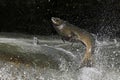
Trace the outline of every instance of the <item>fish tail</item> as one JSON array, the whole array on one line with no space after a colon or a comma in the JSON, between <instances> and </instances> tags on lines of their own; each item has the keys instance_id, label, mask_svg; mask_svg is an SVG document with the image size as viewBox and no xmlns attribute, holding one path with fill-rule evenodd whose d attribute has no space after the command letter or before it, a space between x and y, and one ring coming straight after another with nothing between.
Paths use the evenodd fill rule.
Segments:
<instances>
[{"instance_id":1,"label":"fish tail","mask_svg":"<svg viewBox=\"0 0 120 80\"><path fill-rule=\"evenodd\" d=\"M94 61L91 55L90 57L85 56L81 62L80 67L78 69L82 68L83 67L92 67L94 63Z\"/></svg>"}]
</instances>

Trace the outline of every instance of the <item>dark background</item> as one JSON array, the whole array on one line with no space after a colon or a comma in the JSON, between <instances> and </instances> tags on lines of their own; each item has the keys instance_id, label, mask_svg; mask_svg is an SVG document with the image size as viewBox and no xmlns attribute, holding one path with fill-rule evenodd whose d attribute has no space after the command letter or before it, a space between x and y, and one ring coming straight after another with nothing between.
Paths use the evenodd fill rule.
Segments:
<instances>
[{"instance_id":1,"label":"dark background","mask_svg":"<svg viewBox=\"0 0 120 80\"><path fill-rule=\"evenodd\" d=\"M52 26L51 21L52 20L50 20L52 16L59 17L70 22L71 23L99 36L112 38L119 37L120 37L120 0L0 0L0 32L17 32L30 34L47 35L52 35L56 34L56 32Z\"/></svg>"}]
</instances>

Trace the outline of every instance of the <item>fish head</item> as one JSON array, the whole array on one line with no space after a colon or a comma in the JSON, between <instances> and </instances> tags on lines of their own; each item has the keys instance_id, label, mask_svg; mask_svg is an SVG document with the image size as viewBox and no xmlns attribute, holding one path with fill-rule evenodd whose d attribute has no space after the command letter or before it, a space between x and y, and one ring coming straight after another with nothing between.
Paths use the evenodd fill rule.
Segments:
<instances>
[{"instance_id":1,"label":"fish head","mask_svg":"<svg viewBox=\"0 0 120 80\"><path fill-rule=\"evenodd\" d=\"M59 25L63 24L64 21L61 19L56 17L52 17L51 20L53 24L53 25L57 26L61 26Z\"/></svg>"},{"instance_id":2,"label":"fish head","mask_svg":"<svg viewBox=\"0 0 120 80\"><path fill-rule=\"evenodd\" d=\"M53 24L53 26L57 32L60 36L65 38L67 41L71 36L71 29L70 29L68 25L67 27L67 22L59 18L53 17L52 16L51 20Z\"/></svg>"},{"instance_id":3,"label":"fish head","mask_svg":"<svg viewBox=\"0 0 120 80\"><path fill-rule=\"evenodd\" d=\"M64 20L61 19L56 17L52 17L51 20L53 24L53 26L57 32L61 35L63 32L64 26L65 28L64 24Z\"/></svg>"}]
</instances>

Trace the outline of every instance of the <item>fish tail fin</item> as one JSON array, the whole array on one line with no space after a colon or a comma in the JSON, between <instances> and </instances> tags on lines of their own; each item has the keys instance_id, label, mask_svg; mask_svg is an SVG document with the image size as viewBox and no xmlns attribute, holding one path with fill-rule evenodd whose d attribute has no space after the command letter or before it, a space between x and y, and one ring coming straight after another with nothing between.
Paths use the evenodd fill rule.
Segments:
<instances>
[{"instance_id":1,"label":"fish tail fin","mask_svg":"<svg viewBox=\"0 0 120 80\"><path fill-rule=\"evenodd\" d=\"M87 57L85 56L81 62L81 63L79 68L86 67L92 67L94 63L93 57L91 56L92 57Z\"/></svg>"}]
</instances>

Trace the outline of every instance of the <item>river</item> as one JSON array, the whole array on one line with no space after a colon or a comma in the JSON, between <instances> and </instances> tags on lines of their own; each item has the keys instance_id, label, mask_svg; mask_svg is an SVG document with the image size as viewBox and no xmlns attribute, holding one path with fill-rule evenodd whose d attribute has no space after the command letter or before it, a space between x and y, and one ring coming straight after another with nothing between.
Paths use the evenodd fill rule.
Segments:
<instances>
[{"instance_id":1,"label":"river","mask_svg":"<svg viewBox=\"0 0 120 80\"><path fill-rule=\"evenodd\" d=\"M95 50L93 55L94 61L94 66L92 67L84 67L80 69L77 68L80 66L80 62L83 56L85 51L85 46L81 43L73 43L73 45L70 44L72 43L66 42L65 43L57 36L47 36L29 35L13 33L0 33L0 80L120 80L120 40L119 38L111 39L103 39L101 42L96 36L95 39Z\"/></svg>"}]
</instances>

